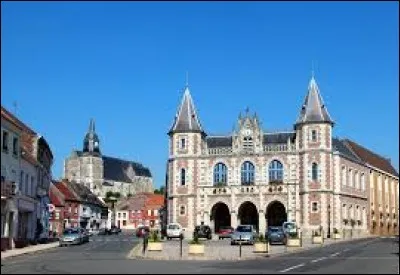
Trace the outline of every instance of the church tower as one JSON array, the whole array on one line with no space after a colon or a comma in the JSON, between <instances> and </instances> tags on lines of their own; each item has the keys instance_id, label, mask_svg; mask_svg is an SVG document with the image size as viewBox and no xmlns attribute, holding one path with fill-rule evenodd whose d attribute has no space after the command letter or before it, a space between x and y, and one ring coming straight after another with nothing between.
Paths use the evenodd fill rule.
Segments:
<instances>
[{"instance_id":1,"label":"church tower","mask_svg":"<svg viewBox=\"0 0 400 275\"><path fill-rule=\"evenodd\" d=\"M308 231L317 229L322 226L326 236L328 225L328 220L333 221L332 216L329 220L328 215L331 215L329 209L332 208L333 196L333 176L332 141L332 129L334 124L323 101L315 78L312 76L308 86L308 91L301 109L300 114L294 126L297 138L296 140L299 153L299 169L300 173L299 178L300 182L300 199L302 210L301 224L303 228L308 228ZM309 233L306 229L305 234Z\"/></svg>"},{"instance_id":2,"label":"church tower","mask_svg":"<svg viewBox=\"0 0 400 275\"><path fill-rule=\"evenodd\" d=\"M83 152L86 153L93 155L101 155L99 145L99 139L95 131L95 123L93 119L91 119L90 122L88 131L84 139L83 146Z\"/></svg>"}]
</instances>

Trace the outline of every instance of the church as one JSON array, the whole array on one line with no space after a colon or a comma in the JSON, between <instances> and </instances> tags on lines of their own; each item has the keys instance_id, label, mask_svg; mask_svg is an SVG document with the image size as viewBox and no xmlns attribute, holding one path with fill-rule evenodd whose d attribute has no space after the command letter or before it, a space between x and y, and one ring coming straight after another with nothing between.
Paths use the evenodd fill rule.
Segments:
<instances>
[{"instance_id":1,"label":"church","mask_svg":"<svg viewBox=\"0 0 400 275\"><path fill-rule=\"evenodd\" d=\"M64 178L70 181L75 181L88 187L90 191L100 197L105 198L107 192L119 193L121 197L125 197L143 192L153 192L153 184L152 175L149 169L138 162L130 161L108 156L102 154L100 148L100 141L98 136L95 131L95 122L91 119L88 131L85 136L83 143L83 151L78 151L74 150L64 163Z\"/></svg>"},{"instance_id":2,"label":"church","mask_svg":"<svg viewBox=\"0 0 400 275\"><path fill-rule=\"evenodd\" d=\"M335 232L345 234L380 234L385 235L397 232L398 208L398 174L388 160L351 140L333 137L334 122L322 98L318 84L313 76L309 82L307 93L291 131L282 131L270 132L262 129L259 117L248 112L238 117L235 129L225 136L208 135L201 124L188 85L184 88L184 93L172 126L169 131L169 156L167 164L167 201L168 223L180 223L187 232L192 232L195 226L202 224L210 225L215 233L222 226L236 226L242 224L253 224L261 234L270 226L280 226L285 221L294 221L306 236L317 230L322 229L324 236L328 237Z\"/></svg>"}]
</instances>

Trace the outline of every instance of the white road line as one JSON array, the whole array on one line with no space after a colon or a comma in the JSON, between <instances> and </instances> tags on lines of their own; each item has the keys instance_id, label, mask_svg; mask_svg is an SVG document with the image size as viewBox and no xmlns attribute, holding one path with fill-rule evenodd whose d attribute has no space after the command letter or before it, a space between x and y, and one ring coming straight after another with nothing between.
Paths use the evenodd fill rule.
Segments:
<instances>
[{"instance_id":1,"label":"white road line","mask_svg":"<svg viewBox=\"0 0 400 275\"><path fill-rule=\"evenodd\" d=\"M340 252L338 252L333 254L329 255L332 257L334 257L340 254Z\"/></svg>"},{"instance_id":2,"label":"white road line","mask_svg":"<svg viewBox=\"0 0 400 275\"><path fill-rule=\"evenodd\" d=\"M328 258L326 257L320 257L322 258L315 259L310 262L314 263Z\"/></svg>"},{"instance_id":3,"label":"white road line","mask_svg":"<svg viewBox=\"0 0 400 275\"><path fill-rule=\"evenodd\" d=\"M301 267L305 265L303 262L302 264L301 264L294 266L288 268L280 271L281 272L286 272L292 270L296 268Z\"/></svg>"},{"instance_id":4,"label":"white road line","mask_svg":"<svg viewBox=\"0 0 400 275\"><path fill-rule=\"evenodd\" d=\"M347 248L343 250L345 252L350 250L351 249Z\"/></svg>"}]
</instances>

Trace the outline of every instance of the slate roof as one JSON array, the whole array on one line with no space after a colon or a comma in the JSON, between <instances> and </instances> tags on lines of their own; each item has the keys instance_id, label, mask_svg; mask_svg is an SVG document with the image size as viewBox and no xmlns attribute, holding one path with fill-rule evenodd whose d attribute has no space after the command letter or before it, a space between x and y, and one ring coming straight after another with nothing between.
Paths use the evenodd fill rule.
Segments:
<instances>
[{"instance_id":1,"label":"slate roof","mask_svg":"<svg viewBox=\"0 0 400 275\"><path fill-rule=\"evenodd\" d=\"M264 145L269 144L286 144L288 139L290 138L291 142L294 142L295 138L295 132L288 132L284 133L270 133L264 134L263 139L263 143Z\"/></svg>"},{"instance_id":2,"label":"slate roof","mask_svg":"<svg viewBox=\"0 0 400 275\"><path fill-rule=\"evenodd\" d=\"M361 160L357 155L352 152L351 148L350 148L341 140L337 138L332 138L332 147L333 151L337 151L349 158L356 161L361 161Z\"/></svg>"},{"instance_id":3,"label":"slate roof","mask_svg":"<svg viewBox=\"0 0 400 275\"><path fill-rule=\"evenodd\" d=\"M208 136L206 139L208 149L209 148L227 147L231 147L232 145L232 137L230 136Z\"/></svg>"},{"instance_id":4,"label":"slate roof","mask_svg":"<svg viewBox=\"0 0 400 275\"><path fill-rule=\"evenodd\" d=\"M202 128L198 117L194 105L188 86L186 86L185 89L182 101L177 114L175 118L174 122L169 132L170 135L172 133L185 132L185 133L192 132L204 133Z\"/></svg>"},{"instance_id":5,"label":"slate roof","mask_svg":"<svg viewBox=\"0 0 400 275\"><path fill-rule=\"evenodd\" d=\"M129 167L132 167L134 172L136 176L141 176L150 177L152 176L150 170L146 167L139 163L106 156L102 156L104 168L103 171L104 175L103 176L105 180L110 180L124 182L132 182L126 173Z\"/></svg>"},{"instance_id":6,"label":"slate roof","mask_svg":"<svg viewBox=\"0 0 400 275\"><path fill-rule=\"evenodd\" d=\"M314 77L312 77L309 84L307 96L306 96L296 124L302 123L313 122L326 122L333 123L333 122L329 114L320 94L319 89Z\"/></svg>"},{"instance_id":7,"label":"slate roof","mask_svg":"<svg viewBox=\"0 0 400 275\"><path fill-rule=\"evenodd\" d=\"M100 200L99 200L97 196L90 191L90 189L82 184L74 182L65 182L64 184L66 185L71 189L80 197L81 201L89 204L96 205L102 207L106 207L106 205Z\"/></svg>"},{"instance_id":8,"label":"slate roof","mask_svg":"<svg viewBox=\"0 0 400 275\"><path fill-rule=\"evenodd\" d=\"M390 174L394 175L398 177L400 175L392 165L389 160L379 155L360 145L355 142L348 139L343 140L353 151L357 156L365 162L386 172Z\"/></svg>"},{"instance_id":9,"label":"slate roof","mask_svg":"<svg viewBox=\"0 0 400 275\"><path fill-rule=\"evenodd\" d=\"M289 137L291 139L291 143L295 141L295 132L285 132L281 133L277 132L279 133L268 133L264 134L263 139L263 144L286 144ZM208 148L230 147L232 146L232 137L230 136L208 136L206 139L207 144Z\"/></svg>"}]
</instances>

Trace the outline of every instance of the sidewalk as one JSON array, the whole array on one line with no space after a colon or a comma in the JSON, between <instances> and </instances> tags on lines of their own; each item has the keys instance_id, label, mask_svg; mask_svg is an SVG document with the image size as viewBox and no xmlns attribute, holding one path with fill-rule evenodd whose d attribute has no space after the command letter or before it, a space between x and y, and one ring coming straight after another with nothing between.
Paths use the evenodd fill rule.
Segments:
<instances>
[{"instance_id":1,"label":"sidewalk","mask_svg":"<svg viewBox=\"0 0 400 275\"><path fill-rule=\"evenodd\" d=\"M323 244L312 244L311 238L303 239L303 247L288 247L281 245L269 245L269 253L257 254L253 252L253 246L245 245L242 246L242 253L240 258L239 253L239 246L231 246L230 242L218 241L205 242L205 253L201 256L194 256L188 255L188 240L182 242L182 258L180 255L180 246L179 241L172 240L163 242L163 247L162 251L146 251L144 256L142 253L143 246L141 241L132 249L127 258L162 260L240 260L257 259L269 257L273 257L296 252L307 250L314 248L322 247L341 242L347 242L353 240L368 238L368 236L364 237L356 237L352 239L341 239L335 240L326 238Z\"/></svg>"},{"instance_id":2,"label":"sidewalk","mask_svg":"<svg viewBox=\"0 0 400 275\"><path fill-rule=\"evenodd\" d=\"M1 253L1 258L2 260L6 258L32 253L49 249L60 246L59 245L59 242L52 242L54 243L42 244L32 245L27 247L21 248L15 248L11 250L3 251Z\"/></svg>"}]
</instances>

